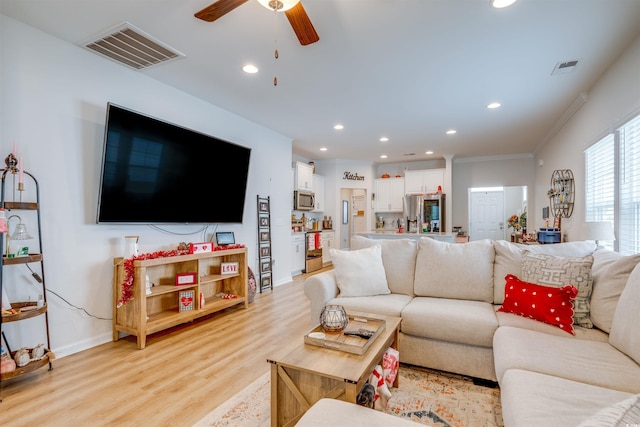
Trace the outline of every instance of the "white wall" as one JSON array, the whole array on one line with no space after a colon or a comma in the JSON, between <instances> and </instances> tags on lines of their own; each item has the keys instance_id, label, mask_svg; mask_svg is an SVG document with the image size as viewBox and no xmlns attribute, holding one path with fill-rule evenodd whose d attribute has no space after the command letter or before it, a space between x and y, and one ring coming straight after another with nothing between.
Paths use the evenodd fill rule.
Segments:
<instances>
[{"instance_id":1,"label":"white wall","mask_svg":"<svg viewBox=\"0 0 640 427\"><path fill-rule=\"evenodd\" d=\"M556 136L536 153L536 166L542 159L543 167L536 167L535 194L536 206L548 206L547 192L553 171L557 169L572 169L575 179L575 205L572 217L562 220L563 233L570 240L583 240L582 227L585 217L584 188L584 150L633 114L640 114L640 38L638 38L609 68L593 88L589 89L586 102ZM542 220L541 208L535 212L535 226L540 227Z\"/></svg>"},{"instance_id":2,"label":"white wall","mask_svg":"<svg viewBox=\"0 0 640 427\"><path fill-rule=\"evenodd\" d=\"M99 225L95 223L106 104L110 101L167 121L252 148L252 154L243 225L222 225L217 229L234 231L238 242L248 246L250 266L256 271L256 195L271 196L274 270L274 283L279 284L290 280L290 193L291 139L147 77L143 72L134 71L34 29L0 14L0 158L9 155L15 140L27 170L36 176L40 184L43 241L47 286L73 304L104 320L91 317L48 293L50 327L52 348L59 357L111 340L113 258L123 255L124 235L140 235L139 249L141 253L172 249L181 241L203 241L215 228L211 226L205 236L198 225L162 227L170 231L165 234L147 226ZM22 301L36 297L38 291L28 269L19 267L5 267L3 282L11 300ZM42 322L41 318L2 325L13 348L45 342L31 322ZM202 200L177 201L166 207L198 209L206 205L206 197L217 197L229 177L218 177L212 170L212 182L196 184L202 187ZM25 191L24 199L34 196ZM27 224L33 231L36 224Z\"/></svg>"}]
</instances>

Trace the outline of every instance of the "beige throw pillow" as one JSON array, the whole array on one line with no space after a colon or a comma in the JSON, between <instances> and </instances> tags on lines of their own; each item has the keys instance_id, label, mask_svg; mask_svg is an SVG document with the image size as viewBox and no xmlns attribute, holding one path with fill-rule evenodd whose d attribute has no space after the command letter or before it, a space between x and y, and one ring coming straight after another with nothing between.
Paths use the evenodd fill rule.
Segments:
<instances>
[{"instance_id":1,"label":"beige throw pillow","mask_svg":"<svg viewBox=\"0 0 640 427\"><path fill-rule=\"evenodd\" d=\"M376 245L368 248L352 251L346 251L330 249L330 255L334 268L337 284L340 291L340 297L355 297L381 295L390 293L382 260L381 253L381 245Z\"/></svg>"},{"instance_id":2,"label":"beige throw pillow","mask_svg":"<svg viewBox=\"0 0 640 427\"><path fill-rule=\"evenodd\" d=\"M590 307L589 303L592 291L593 283L592 275L593 255L582 257L559 257L543 254L534 254L525 250L522 259L521 267L522 273L522 280L542 285L560 287L567 285L574 285L578 290L578 294L574 302L574 323L585 328L593 328L590 318Z\"/></svg>"}]
</instances>

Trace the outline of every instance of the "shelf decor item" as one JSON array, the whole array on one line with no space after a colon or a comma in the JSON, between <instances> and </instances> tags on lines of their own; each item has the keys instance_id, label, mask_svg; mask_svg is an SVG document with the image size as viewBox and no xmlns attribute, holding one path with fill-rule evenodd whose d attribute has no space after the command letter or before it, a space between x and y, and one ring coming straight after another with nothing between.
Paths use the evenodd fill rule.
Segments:
<instances>
[{"instance_id":1,"label":"shelf decor item","mask_svg":"<svg viewBox=\"0 0 640 427\"><path fill-rule=\"evenodd\" d=\"M197 283L197 276L195 272L190 272L192 273L177 273L176 276L176 283L175 281L176 286L193 285Z\"/></svg>"},{"instance_id":2,"label":"shelf decor item","mask_svg":"<svg viewBox=\"0 0 640 427\"><path fill-rule=\"evenodd\" d=\"M320 324L322 328L325 332L339 332L343 330L347 325L349 320L346 312L343 306L339 305L326 305L322 310L320 316Z\"/></svg>"},{"instance_id":3,"label":"shelf decor item","mask_svg":"<svg viewBox=\"0 0 640 427\"><path fill-rule=\"evenodd\" d=\"M225 262L221 263L221 274L234 274L238 273L239 269L239 266L238 262Z\"/></svg>"},{"instance_id":4,"label":"shelf decor item","mask_svg":"<svg viewBox=\"0 0 640 427\"><path fill-rule=\"evenodd\" d=\"M181 291L179 294L179 312L194 310L195 300L195 294L193 290L187 291Z\"/></svg>"}]
</instances>

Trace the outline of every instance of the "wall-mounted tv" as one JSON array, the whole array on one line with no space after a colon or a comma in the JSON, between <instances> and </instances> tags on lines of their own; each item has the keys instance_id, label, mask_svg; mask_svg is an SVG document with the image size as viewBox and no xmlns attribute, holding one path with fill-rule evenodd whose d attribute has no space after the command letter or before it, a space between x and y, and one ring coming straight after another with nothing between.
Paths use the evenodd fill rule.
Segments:
<instances>
[{"instance_id":1,"label":"wall-mounted tv","mask_svg":"<svg viewBox=\"0 0 640 427\"><path fill-rule=\"evenodd\" d=\"M243 217L251 149L150 117L108 102L107 109L97 219L97 223L241 223Z\"/></svg>"}]
</instances>

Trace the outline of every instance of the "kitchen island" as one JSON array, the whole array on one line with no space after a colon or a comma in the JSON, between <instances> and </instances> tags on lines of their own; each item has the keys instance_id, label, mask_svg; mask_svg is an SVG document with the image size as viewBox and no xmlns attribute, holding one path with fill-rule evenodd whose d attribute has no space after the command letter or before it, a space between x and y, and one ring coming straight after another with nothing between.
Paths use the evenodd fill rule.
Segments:
<instances>
[{"instance_id":1,"label":"kitchen island","mask_svg":"<svg viewBox=\"0 0 640 427\"><path fill-rule=\"evenodd\" d=\"M456 239L457 233L436 232L420 233L400 233L395 229L381 229L379 230L374 230L364 233L358 233L358 235L368 238L375 239L393 239L408 238L417 239L423 237L429 237L439 241L451 243L455 243Z\"/></svg>"}]
</instances>

